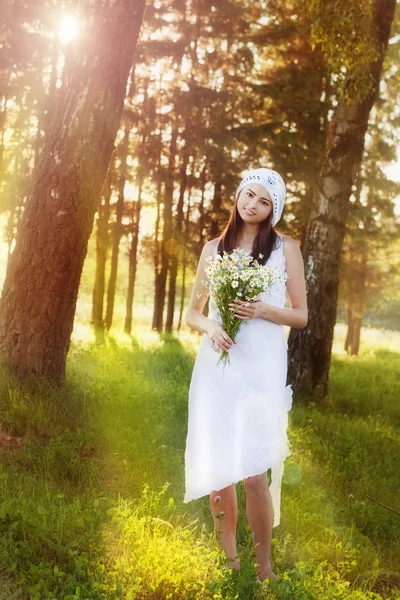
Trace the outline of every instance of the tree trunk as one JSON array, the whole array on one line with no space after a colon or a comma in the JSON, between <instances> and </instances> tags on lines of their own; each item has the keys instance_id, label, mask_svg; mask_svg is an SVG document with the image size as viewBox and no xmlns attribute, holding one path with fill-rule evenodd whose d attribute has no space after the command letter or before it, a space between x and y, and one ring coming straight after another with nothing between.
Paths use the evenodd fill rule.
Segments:
<instances>
[{"instance_id":1,"label":"tree trunk","mask_svg":"<svg viewBox=\"0 0 400 600\"><path fill-rule=\"evenodd\" d=\"M180 245L182 242L182 230L184 218L183 208L184 204L184 198L187 185L187 167L189 160L188 144L186 140L183 152L183 156L180 174L180 191L177 209L176 224L174 230L174 238ZM177 252L172 252L170 258L170 270L169 281L168 300L166 326L166 332L172 332L174 315L176 291L176 284L179 262Z\"/></svg>"},{"instance_id":2,"label":"tree trunk","mask_svg":"<svg viewBox=\"0 0 400 600\"><path fill-rule=\"evenodd\" d=\"M34 172L32 191L28 198L17 236L16 246L12 254L0 304L0 358L20 376L39 375L61 383L64 379L80 279L88 242L121 116L129 73L143 16L144 0L116 0L102 3L82 0L80 7L87 24L86 34L72 46L64 70L63 83L41 154Z\"/></svg>"},{"instance_id":3,"label":"tree trunk","mask_svg":"<svg viewBox=\"0 0 400 600\"><path fill-rule=\"evenodd\" d=\"M153 311L152 330L158 330L159 312L157 305L157 301L160 277L160 269L161 257L162 241L159 240L160 231L161 209L162 196L161 193L162 189L161 166L161 143L160 148L158 164L157 200L157 210L155 226L154 245L154 279L155 283L154 290L154 300Z\"/></svg>"},{"instance_id":4,"label":"tree trunk","mask_svg":"<svg viewBox=\"0 0 400 600\"><path fill-rule=\"evenodd\" d=\"M352 329L353 325L352 324L352 311L350 301L349 301L347 309L347 331L344 346L345 351L349 354L350 344L351 346Z\"/></svg>"},{"instance_id":5,"label":"tree trunk","mask_svg":"<svg viewBox=\"0 0 400 600\"><path fill-rule=\"evenodd\" d=\"M204 210L205 192L206 180L207 168L204 164L201 175L200 179L201 187L201 198L199 208L199 237L200 253L204 244L204 225L205 227L204 218Z\"/></svg>"},{"instance_id":6,"label":"tree trunk","mask_svg":"<svg viewBox=\"0 0 400 600\"><path fill-rule=\"evenodd\" d=\"M4 144L7 118L7 106L9 82L9 77L7 74L7 81L4 81L4 95L0 95L0 160L0 186L4 178L3 167ZM2 78L6 79L6 76L3 72Z\"/></svg>"},{"instance_id":7,"label":"tree trunk","mask_svg":"<svg viewBox=\"0 0 400 600\"><path fill-rule=\"evenodd\" d=\"M52 45L51 46L51 66L50 79L47 92L43 88L41 91L40 103L38 115L38 120L37 131L34 146L34 163L36 167L43 145L43 138L42 133L46 134L51 122L52 112L57 104L57 95L59 92L56 87L57 81L58 62L60 51L60 42L58 36L54 36Z\"/></svg>"},{"instance_id":8,"label":"tree trunk","mask_svg":"<svg viewBox=\"0 0 400 600\"><path fill-rule=\"evenodd\" d=\"M188 234L190 214L191 204L191 190L190 188L188 196L187 210L185 220L184 237L183 244L185 248L183 255L182 266L182 275L181 298L180 309L177 330L180 331L183 318L184 305L185 301L186 289L186 276L187 258L188 250L187 246L188 240Z\"/></svg>"},{"instance_id":9,"label":"tree trunk","mask_svg":"<svg viewBox=\"0 0 400 600\"><path fill-rule=\"evenodd\" d=\"M367 249L365 243L361 248L361 255L357 261L355 261L352 270L352 276L349 282L348 315L349 315L348 328L345 345L345 350L352 355L358 355L360 344L360 337L362 324L365 313L366 299L367 254Z\"/></svg>"},{"instance_id":10,"label":"tree trunk","mask_svg":"<svg viewBox=\"0 0 400 600\"><path fill-rule=\"evenodd\" d=\"M132 238L129 259L129 275L126 308L126 316L125 320L124 331L129 334L131 333L133 316L133 306L135 282L137 266L137 252L139 235L140 217L142 202L143 177L141 173L141 169L139 166L138 189L138 201L133 203L132 214Z\"/></svg>"},{"instance_id":11,"label":"tree trunk","mask_svg":"<svg viewBox=\"0 0 400 600\"><path fill-rule=\"evenodd\" d=\"M121 143L120 154L120 173L118 187L118 200L116 206L116 220L114 224L112 238L113 243L112 248L111 266L107 292L107 304L105 320L105 327L108 332L111 329L113 317L117 277L118 271L119 249L121 238L124 230L122 220L124 215L125 191L128 149L129 143L130 127L126 122L125 126L124 137Z\"/></svg>"},{"instance_id":12,"label":"tree trunk","mask_svg":"<svg viewBox=\"0 0 400 600\"><path fill-rule=\"evenodd\" d=\"M97 222L96 235L96 263L95 280L92 298L92 324L97 329L104 329L104 323L103 318L105 285L105 273L109 240L109 235L108 231L110 211L111 183L111 165L106 178L104 197L104 204L102 203L99 210L99 214Z\"/></svg>"},{"instance_id":13,"label":"tree trunk","mask_svg":"<svg viewBox=\"0 0 400 600\"><path fill-rule=\"evenodd\" d=\"M217 180L214 185L214 194L212 202L212 218L211 225L210 234L212 238L216 236L219 232L220 228L221 217L222 199L222 184L221 180Z\"/></svg>"},{"instance_id":14,"label":"tree trunk","mask_svg":"<svg viewBox=\"0 0 400 600\"><path fill-rule=\"evenodd\" d=\"M166 290L166 285L169 266L169 254L165 245L171 238L172 232L172 213L173 199L174 171L177 140L177 126L173 126L170 148L169 162L166 175L164 199L162 247L161 252L161 268L159 274L156 278L153 326L158 332L162 332L163 328L163 318Z\"/></svg>"},{"instance_id":15,"label":"tree trunk","mask_svg":"<svg viewBox=\"0 0 400 600\"><path fill-rule=\"evenodd\" d=\"M292 328L289 335L288 375L289 381L297 392L321 399L326 395L327 390L337 303L339 267L349 200L362 156L369 114L378 93L383 60L387 45L396 2L392 0L376 0L374 21L380 49L380 58L368 67L374 84L374 91L368 94L362 102L353 101L347 104L341 99L338 104L328 129L325 153L315 193L303 251L306 274L306 281L309 312L308 327L298 330ZM345 84L345 90L351 89L351 73Z\"/></svg>"}]
</instances>

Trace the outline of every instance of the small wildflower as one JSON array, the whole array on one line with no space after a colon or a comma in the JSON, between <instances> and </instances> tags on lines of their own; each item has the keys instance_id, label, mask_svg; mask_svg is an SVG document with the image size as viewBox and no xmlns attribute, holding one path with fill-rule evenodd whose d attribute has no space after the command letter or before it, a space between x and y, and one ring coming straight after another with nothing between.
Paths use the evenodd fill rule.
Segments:
<instances>
[{"instance_id":1,"label":"small wildflower","mask_svg":"<svg viewBox=\"0 0 400 600\"><path fill-rule=\"evenodd\" d=\"M364 506L365 504L365 502L364 501L360 501L360 505Z\"/></svg>"},{"instance_id":2,"label":"small wildflower","mask_svg":"<svg viewBox=\"0 0 400 600\"><path fill-rule=\"evenodd\" d=\"M354 499L354 495L350 493L348 496L349 499Z\"/></svg>"}]
</instances>

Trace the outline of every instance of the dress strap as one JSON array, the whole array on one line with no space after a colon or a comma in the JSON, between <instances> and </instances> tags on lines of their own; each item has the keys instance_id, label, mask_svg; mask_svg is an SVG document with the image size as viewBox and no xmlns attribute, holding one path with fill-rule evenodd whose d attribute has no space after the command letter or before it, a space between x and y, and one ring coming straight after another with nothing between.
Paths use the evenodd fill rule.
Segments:
<instances>
[{"instance_id":1,"label":"dress strap","mask_svg":"<svg viewBox=\"0 0 400 600\"><path fill-rule=\"evenodd\" d=\"M219 236L218 238L215 238L219 241L218 242L215 246L213 250L213 258L216 258L217 254L217 250L218 250L219 243L221 239Z\"/></svg>"}]
</instances>

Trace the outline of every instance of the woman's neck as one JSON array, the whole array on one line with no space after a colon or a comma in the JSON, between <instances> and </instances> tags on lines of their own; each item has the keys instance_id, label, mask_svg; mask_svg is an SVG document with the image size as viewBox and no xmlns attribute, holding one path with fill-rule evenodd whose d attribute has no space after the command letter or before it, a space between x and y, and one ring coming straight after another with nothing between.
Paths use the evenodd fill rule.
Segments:
<instances>
[{"instance_id":1,"label":"woman's neck","mask_svg":"<svg viewBox=\"0 0 400 600\"><path fill-rule=\"evenodd\" d=\"M245 246L252 246L255 239L258 233L258 227L256 226L254 227L246 227L241 230L238 234L237 241L238 245Z\"/></svg>"}]
</instances>

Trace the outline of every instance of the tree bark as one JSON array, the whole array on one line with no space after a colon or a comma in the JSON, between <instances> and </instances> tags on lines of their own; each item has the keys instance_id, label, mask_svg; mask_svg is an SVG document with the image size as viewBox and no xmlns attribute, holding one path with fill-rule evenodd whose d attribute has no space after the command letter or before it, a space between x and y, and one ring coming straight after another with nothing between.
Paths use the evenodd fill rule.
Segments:
<instances>
[{"instance_id":1,"label":"tree bark","mask_svg":"<svg viewBox=\"0 0 400 600\"><path fill-rule=\"evenodd\" d=\"M80 7L87 24L86 34L77 41L66 62L58 103L52 116L52 122L45 139L44 147L34 171L32 191L28 198L17 236L16 246L12 254L0 304L0 355L2 360L20 376L42 376L60 384L64 379L81 273L94 218L113 148L122 112L128 77L144 12L144 0L115 0L111 2L95 3L91 0L82 0Z\"/></svg>"},{"instance_id":2,"label":"tree bark","mask_svg":"<svg viewBox=\"0 0 400 600\"><path fill-rule=\"evenodd\" d=\"M378 93L383 61L388 42L396 4L395 0L375 0L375 10L373 28L376 32L380 53L378 60L368 66L373 83L373 91L366 96L362 102L351 101L347 104L341 98L328 128L325 152L315 193L303 251L306 274L307 295L309 311L308 326L302 330L291 329L288 342L288 379L297 392L321 400L327 392L338 292L338 275L349 200L362 156L369 115ZM350 73L345 83L345 90L351 89L352 79Z\"/></svg>"}]
</instances>

